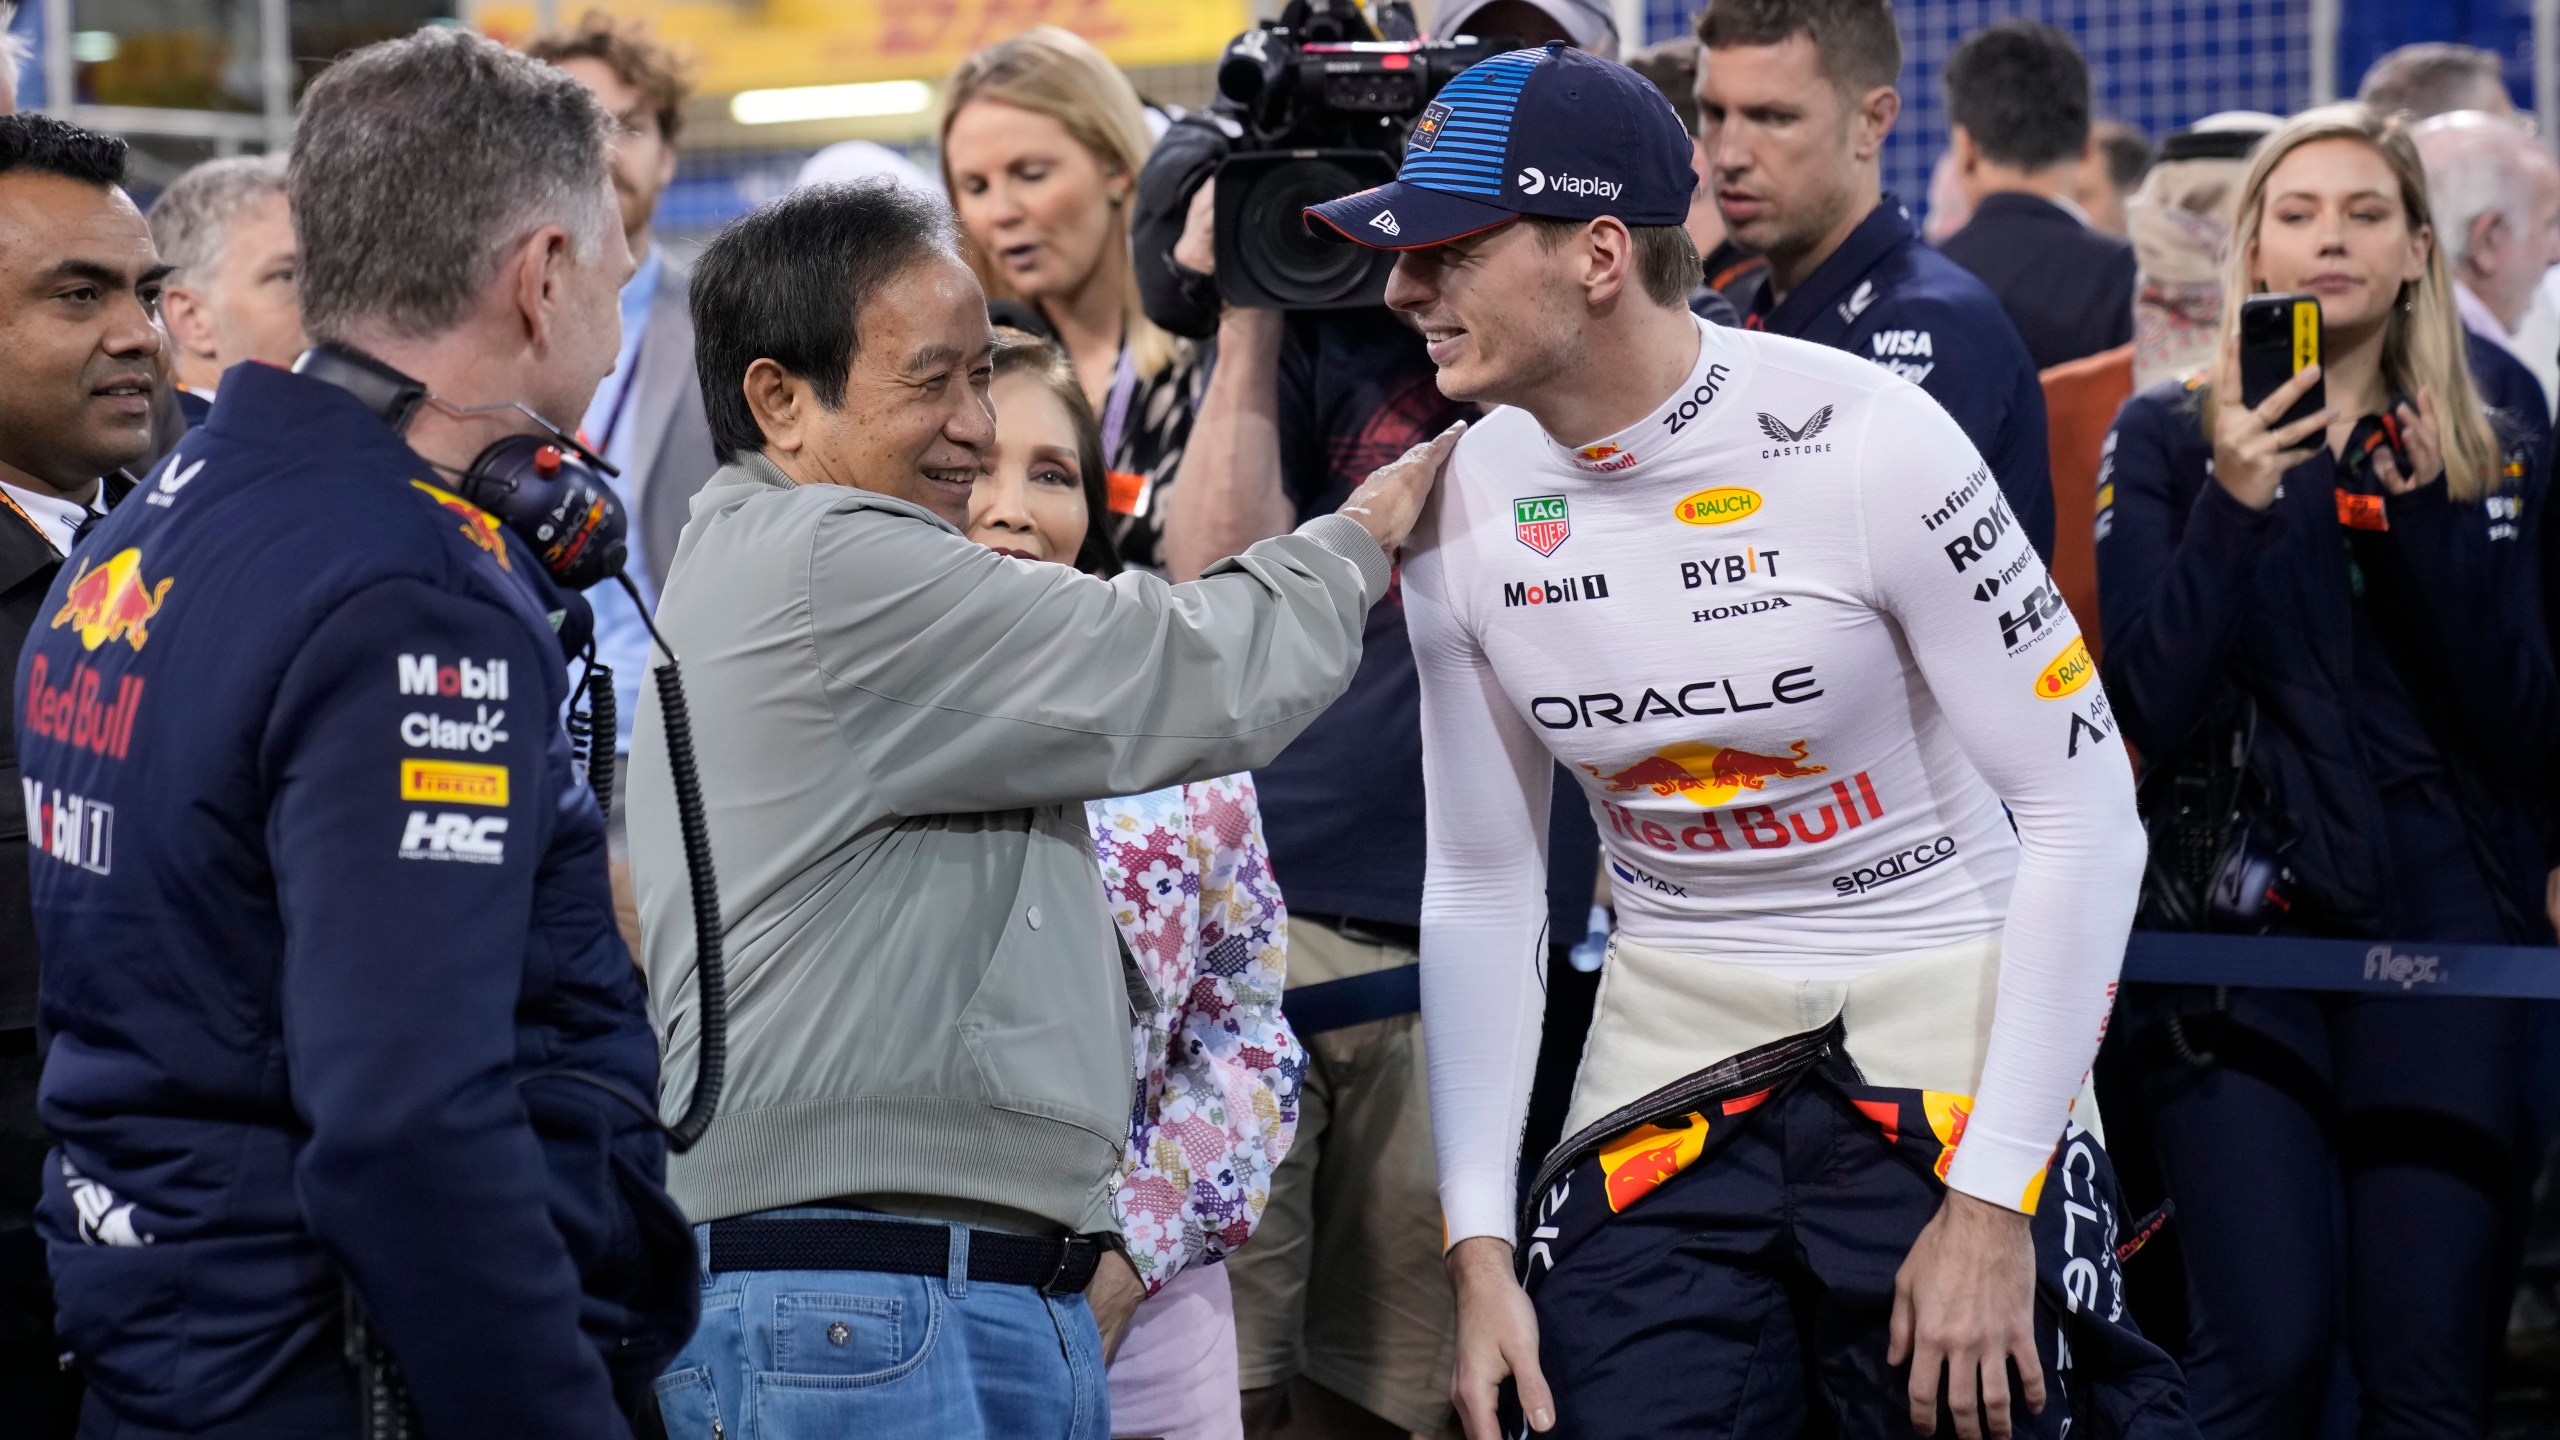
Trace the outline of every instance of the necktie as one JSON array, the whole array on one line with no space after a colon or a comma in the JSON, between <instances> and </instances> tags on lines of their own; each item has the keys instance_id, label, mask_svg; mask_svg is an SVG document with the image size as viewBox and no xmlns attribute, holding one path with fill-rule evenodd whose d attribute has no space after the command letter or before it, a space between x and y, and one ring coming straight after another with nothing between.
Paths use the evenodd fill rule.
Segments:
<instances>
[{"instance_id":1,"label":"necktie","mask_svg":"<svg viewBox=\"0 0 2560 1440\"><path fill-rule=\"evenodd\" d=\"M69 547L73 552L105 517L98 511L84 508L81 519L74 529Z\"/></svg>"}]
</instances>

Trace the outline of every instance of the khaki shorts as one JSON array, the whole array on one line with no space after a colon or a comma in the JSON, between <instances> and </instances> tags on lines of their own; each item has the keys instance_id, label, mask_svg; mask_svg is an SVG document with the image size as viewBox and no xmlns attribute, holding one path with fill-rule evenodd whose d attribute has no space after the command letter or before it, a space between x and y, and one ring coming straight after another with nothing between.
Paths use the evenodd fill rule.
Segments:
<instances>
[{"instance_id":1,"label":"khaki shorts","mask_svg":"<svg viewBox=\"0 0 2560 1440\"><path fill-rule=\"evenodd\" d=\"M1449 1393L1455 1341L1454 1302L1443 1261L1444 1231L1437 1194L1420 1017L1406 1015L1304 1037L1308 1060L1295 1143L1272 1179L1270 1203L1250 1242L1227 1261L1234 1292L1242 1387L1250 1391L1304 1377L1408 1431L1435 1436L1453 1424ZM1293 987L1415 963L1412 949L1354 940L1325 925L1294 917L1289 928L1288 980Z\"/></svg>"}]
</instances>

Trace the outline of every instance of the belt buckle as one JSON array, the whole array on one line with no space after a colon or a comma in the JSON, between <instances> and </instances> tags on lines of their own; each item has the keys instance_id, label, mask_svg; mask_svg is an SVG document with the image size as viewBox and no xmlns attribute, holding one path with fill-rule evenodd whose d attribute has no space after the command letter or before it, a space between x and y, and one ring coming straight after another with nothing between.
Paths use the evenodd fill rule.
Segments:
<instances>
[{"instance_id":1,"label":"belt buckle","mask_svg":"<svg viewBox=\"0 0 2560 1440\"><path fill-rule=\"evenodd\" d=\"M1089 1243L1083 1237L1071 1234L1061 1239L1058 1262L1051 1276L1038 1287L1039 1293L1053 1298L1070 1292L1056 1288L1066 1275L1075 1259L1077 1245Z\"/></svg>"}]
</instances>

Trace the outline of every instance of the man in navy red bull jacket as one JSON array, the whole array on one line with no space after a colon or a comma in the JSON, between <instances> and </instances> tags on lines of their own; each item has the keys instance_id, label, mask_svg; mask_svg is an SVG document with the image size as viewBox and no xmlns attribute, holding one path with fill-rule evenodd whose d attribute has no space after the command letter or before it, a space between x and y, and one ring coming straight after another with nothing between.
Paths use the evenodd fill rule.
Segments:
<instances>
[{"instance_id":1,"label":"man in navy red bull jacket","mask_svg":"<svg viewBox=\"0 0 2560 1440\"><path fill-rule=\"evenodd\" d=\"M1880 154L1899 110L1900 42L1888 0L1715 0L1699 17L1698 102L1715 199L1735 245L1767 256L1767 278L1751 295L1745 325L1854 352L1917 384L1954 418L1992 469L2017 525L2049 557L2054 515L2044 400L2033 359L1996 297L1973 274L1927 245L1902 203L1882 190Z\"/></svg>"},{"instance_id":2,"label":"man in navy red bull jacket","mask_svg":"<svg viewBox=\"0 0 2560 1440\"><path fill-rule=\"evenodd\" d=\"M662 1186L655 1046L636 972L613 927L601 820L557 720L567 689L558 628L585 615L525 544L451 491L478 452L541 414L576 416L615 358L617 289L632 269L607 186L608 115L575 79L459 30L432 29L343 58L308 89L290 168L305 315L315 341L368 354L427 387L403 430L347 388L255 364L228 375L210 417L87 539L51 594L18 671L19 725L49 1054L39 1098L56 1135L40 1211L66 1340L90 1382L83 1435L355 1436L359 1404L341 1346L350 1292L406 1378L428 1434L623 1438L626 1412L693 1324L693 1253Z\"/></svg>"}]
</instances>

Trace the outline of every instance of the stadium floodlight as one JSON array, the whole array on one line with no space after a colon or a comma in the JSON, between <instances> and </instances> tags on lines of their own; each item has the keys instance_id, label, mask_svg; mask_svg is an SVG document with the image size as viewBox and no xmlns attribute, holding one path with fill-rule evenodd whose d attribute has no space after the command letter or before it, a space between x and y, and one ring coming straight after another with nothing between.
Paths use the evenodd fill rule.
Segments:
<instances>
[{"instance_id":1,"label":"stadium floodlight","mask_svg":"<svg viewBox=\"0 0 2560 1440\"><path fill-rule=\"evenodd\" d=\"M730 114L737 123L749 125L908 115L923 112L932 102L932 87L920 80L895 81L749 90L737 93L731 101Z\"/></svg>"}]
</instances>

